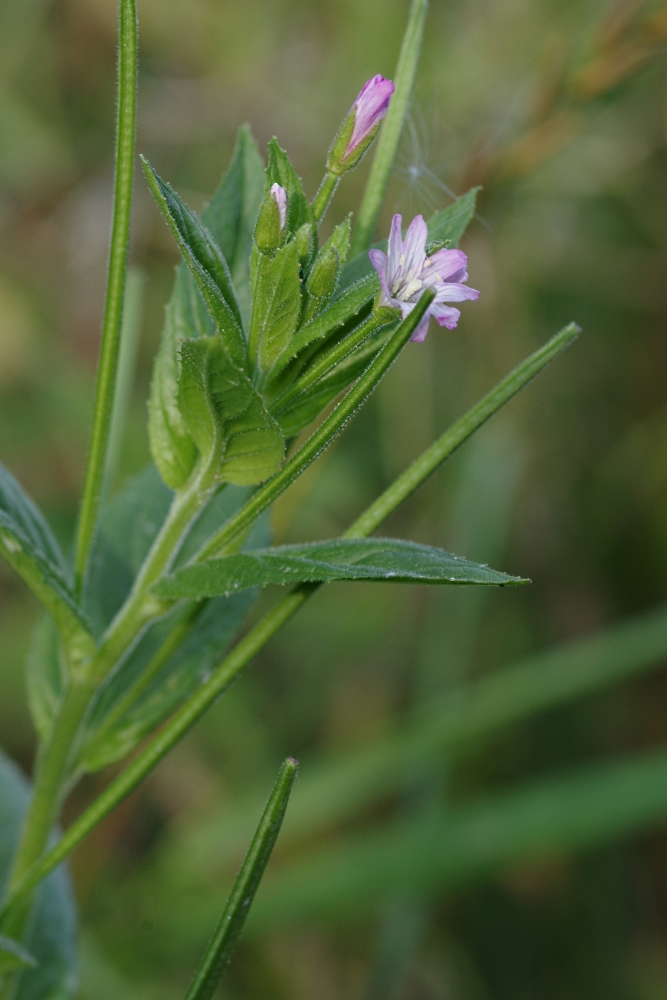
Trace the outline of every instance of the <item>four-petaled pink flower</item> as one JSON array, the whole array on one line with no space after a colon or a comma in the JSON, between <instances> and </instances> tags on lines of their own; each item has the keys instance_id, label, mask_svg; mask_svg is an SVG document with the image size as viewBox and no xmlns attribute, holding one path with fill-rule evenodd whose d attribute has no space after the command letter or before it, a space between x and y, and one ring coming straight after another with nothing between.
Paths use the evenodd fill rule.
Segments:
<instances>
[{"instance_id":1,"label":"four-petaled pink flower","mask_svg":"<svg viewBox=\"0 0 667 1000\"><path fill-rule=\"evenodd\" d=\"M394 215L388 245L388 255L376 248L369 251L371 261L380 278L381 288L378 305L402 310L403 319L411 312L425 288L434 288L435 298L411 337L411 341L422 342L427 335L430 315L434 317L439 325L451 329L456 327L460 314L459 310L444 303L478 299L479 292L462 283L468 280L466 254L456 249L441 249L428 258L426 254L427 227L421 215L415 216L402 240L402 215Z\"/></svg>"},{"instance_id":2,"label":"four-petaled pink flower","mask_svg":"<svg viewBox=\"0 0 667 1000\"><path fill-rule=\"evenodd\" d=\"M274 199L279 208L280 226L281 233L284 228L286 220L287 202L287 194L285 189L277 183L273 183L270 190L270 194Z\"/></svg>"},{"instance_id":3,"label":"four-petaled pink flower","mask_svg":"<svg viewBox=\"0 0 667 1000\"><path fill-rule=\"evenodd\" d=\"M369 80L364 86L358 95L352 109L355 115L353 131L341 160L346 160L368 136L384 117L395 89L393 82L378 74Z\"/></svg>"}]
</instances>

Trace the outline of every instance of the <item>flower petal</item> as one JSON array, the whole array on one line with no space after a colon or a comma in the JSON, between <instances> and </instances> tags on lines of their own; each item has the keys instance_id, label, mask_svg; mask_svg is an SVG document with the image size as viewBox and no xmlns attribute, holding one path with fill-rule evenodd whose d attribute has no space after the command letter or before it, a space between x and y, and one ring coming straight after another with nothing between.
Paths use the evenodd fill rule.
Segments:
<instances>
[{"instance_id":1,"label":"flower petal","mask_svg":"<svg viewBox=\"0 0 667 1000\"><path fill-rule=\"evenodd\" d=\"M395 89L393 82L378 74L367 82L358 95L353 107L355 118L353 131L343 157L349 156L385 116L388 106Z\"/></svg>"},{"instance_id":2,"label":"flower petal","mask_svg":"<svg viewBox=\"0 0 667 1000\"><path fill-rule=\"evenodd\" d=\"M479 296L479 291L471 288L466 285L458 283L443 283L436 289L435 303L452 302L457 302L469 300L476 300Z\"/></svg>"},{"instance_id":3,"label":"flower petal","mask_svg":"<svg viewBox=\"0 0 667 1000\"><path fill-rule=\"evenodd\" d=\"M404 260L402 267L407 280L418 277L422 270L426 257L425 249L428 232L426 224L422 216L418 215L413 219L408 228L403 246Z\"/></svg>"},{"instance_id":4,"label":"flower petal","mask_svg":"<svg viewBox=\"0 0 667 1000\"><path fill-rule=\"evenodd\" d=\"M429 273L437 273L441 281L453 281L457 282L467 280L464 276L467 268L467 257L465 253L457 249L445 249L438 251L427 259L425 266Z\"/></svg>"},{"instance_id":5,"label":"flower petal","mask_svg":"<svg viewBox=\"0 0 667 1000\"><path fill-rule=\"evenodd\" d=\"M448 306L443 304L433 304L430 311L440 326L449 329L453 329L457 326L460 316L460 312L457 308Z\"/></svg>"},{"instance_id":6,"label":"flower petal","mask_svg":"<svg viewBox=\"0 0 667 1000\"><path fill-rule=\"evenodd\" d=\"M400 261L403 254L402 225L402 217L399 213L393 217L388 244L388 266L387 277L389 285L393 285L398 275L401 266Z\"/></svg>"},{"instance_id":7,"label":"flower petal","mask_svg":"<svg viewBox=\"0 0 667 1000\"><path fill-rule=\"evenodd\" d=\"M380 299L380 305L392 305L392 298L387 278L388 264L388 259L384 252L378 249L371 249L369 252L369 257L372 265L378 274L380 281L382 292Z\"/></svg>"},{"instance_id":8,"label":"flower petal","mask_svg":"<svg viewBox=\"0 0 667 1000\"><path fill-rule=\"evenodd\" d=\"M410 341L417 343L422 343L425 339L428 333L430 316L431 310L428 310L427 312L420 322L411 336Z\"/></svg>"}]
</instances>

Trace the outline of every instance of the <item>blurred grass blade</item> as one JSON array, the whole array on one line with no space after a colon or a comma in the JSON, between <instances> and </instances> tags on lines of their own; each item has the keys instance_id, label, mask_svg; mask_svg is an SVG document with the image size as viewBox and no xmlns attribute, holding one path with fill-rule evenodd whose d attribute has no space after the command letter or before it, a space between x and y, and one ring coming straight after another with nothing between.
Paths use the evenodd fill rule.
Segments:
<instances>
[{"instance_id":1,"label":"blurred grass blade","mask_svg":"<svg viewBox=\"0 0 667 1000\"><path fill-rule=\"evenodd\" d=\"M311 762L296 791L283 832L284 842L295 842L350 819L382 798L397 792L430 756L444 751L460 753L473 741L490 735L502 727L661 667L667 659L667 608L662 608L585 639L562 646L470 684L463 685L427 705L389 735L348 752ZM163 859L172 877L180 871L186 881L203 878L217 867L226 867L238 856L249 836L259 804L257 795L200 823L195 830L179 834L169 845Z\"/></svg>"},{"instance_id":2,"label":"blurred grass blade","mask_svg":"<svg viewBox=\"0 0 667 1000\"><path fill-rule=\"evenodd\" d=\"M116 381L116 372L122 322L125 281L128 253L133 180L137 91L138 39L135 0L120 0L117 125L116 135L114 208L109 261L107 291L90 448L76 539L75 570L76 593L80 594L95 533L107 460L111 417Z\"/></svg>"},{"instance_id":3,"label":"blurred grass blade","mask_svg":"<svg viewBox=\"0 0 667 1000\"><path fill-rule=\"evenodd\" d=\"M361 253L370 244L382 206L393 167L411 97L420 54L425 21L428 8L428 0L412 0L408 24L402 45L394 81L396 88L378 138L376 149L365 191L362 199L352 240L351 256Z\"/></svg>"},{"instance_id":4,"label":"blurred grass blade","mask_svg":"<svg viewBox=\"0 0 667 1000\"><path fill-rule=\"evenodd\" d=\"M391 893L417 892L426 895L460 887L512 863L529 862L616 841L637 832L662 825L667 818L667 750L660 750L578 769L558 777L527 784L515 790L486 796L457 810L394 823L391 827L345 838L341 843L311 853L304 859L285 864L264 888L262 898L251 919L252 928L285 927L285 923L306 921L322 914L345 916L363 912Z\"/></svg>"},{"instance_id":5,"label":"blurred grass blade","mask_svg":"<svg viewBox=\"0 0 667 1000\"><path fill-rule=\"evenodd\" d=\"M251 629L154 738L71 825L56 846L47 852L25 874L0 912L0 918L71 853L74 848L122 801L135 789L267 643L297 612L318 588L319 584L301 584L285 597ZM572 323L521 364L435 442L353 524L343 537L361 538L369 535L472 434L545 367L578 336L579 329ZM419 304L410 316L414 320L419 311Z\"/></svg>"},{"instance_id":6,"label":"blurred grass blade","mask_svg":"<svg viewBox=\"0 0 667 1000\"><path fill-rule=\"evenodd\" d=\"M237 878L217 927L186 996L186 1000L210 1000L217 987L245 921L279 833L299 763L291 758L287 758L281 768L271 796L265 809L240 872Z\"/></svg>"}]
</instances>

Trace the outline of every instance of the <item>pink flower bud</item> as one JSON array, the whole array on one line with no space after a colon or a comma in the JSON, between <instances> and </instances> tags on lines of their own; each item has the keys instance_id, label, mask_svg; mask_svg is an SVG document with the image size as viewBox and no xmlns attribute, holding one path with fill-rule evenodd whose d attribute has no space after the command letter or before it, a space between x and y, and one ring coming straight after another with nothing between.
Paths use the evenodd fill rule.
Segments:
<instances>
[{"instance_id":1,"label":"pink flower bud","mask_svg":"<svg viewBox=\"0 0 667 1000\"><path fill-rule=\"evenodd\" d=\"M270 194L274 199L278 206L280 219L280 227L281 233L284 228L286 220L287 202L287 196L286 191L282 186L275 182L271 187Z\"/></svg>"},{"instance_id":2,"label":"pink flower bud","mask_svg":"<svg viewBox=\"0 0 667 1000\"><path fill-rule=\"evenodd\" d=\"M368 136L384 117L395 89L393 82L378 74L369 80L361 90L353 106L352 111L355 115L353 131L342 159L346 159Z\"/></svg>"}]
</instances>

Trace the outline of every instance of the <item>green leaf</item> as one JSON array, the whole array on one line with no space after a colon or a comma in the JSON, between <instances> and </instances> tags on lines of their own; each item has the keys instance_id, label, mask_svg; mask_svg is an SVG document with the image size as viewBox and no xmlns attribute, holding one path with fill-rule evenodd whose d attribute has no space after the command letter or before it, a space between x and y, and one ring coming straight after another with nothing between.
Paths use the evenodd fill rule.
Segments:
<instances>
[{"instance_id":1,"label":"green leaf","mask_svg":"<svg viewBox=\"0 0 667 1000\"><path fill-rule=\"evenodd\" d=\"M264 195L265 177L264 165L248 125L244 125L239 129L236 145L231 164L218 189L202 213L202 220L218 243L228 264L236 291L242 316L249 323L250 306L249 263L253 232L259 208Z\"/></svg>"},{"instance_id":2,"label":"green leaf","mask_svg":"<svg viewBox=\"0 0 667 1000\"><path fill-rule=\"evenodd\" d=\"M395 325L366 341L354 351L333 370L309 389L304 395L300 395L283 408L277 400L272 408L286 439L290 439L311 423L328 403L358 378L395 332Z\"/></svg>"},{"instance_id":3,"label":"green leaf","mask_svg":"<svg viewBox=\"0 0 667 1000\"><path fill-rule=\"evenodd\" d=\"M348 322L359 314L362 309L369 304L379 289L378 276L374 273L346 289L343 293L336 298L316 317L299 330L289 345L289 349L281 358L277 369L282 368L308 346L332 335L335 331L342 330Z\"/></svg>"},{"instance_id":4,"label":"green leaf","mask_svg":"<svg viewBox=\"0 0 667 1000\"><path fill-rule=\"evenodd\" d=\"M152 456L164 482L173 489L179 489L188 479L197 460L197 448L186 427L177 402L180 367L179 353L182 340L196 336L209 336L215 334L215 327L190 272L182 264L177 268L174 290L167 306L161 344L155 360L149 402L149 435Z\"/></svg>"},{"instance_id":5,"label":"green leaf","mask_svg":"<svg viewBox=\"0 0 667 1000\"><path fill-rule=\"evenodd\" d=\"M187 610L180 606L170 615L150 627L120 665L99 689L86 728L79 764L86 770L97 770L129 754L138 743L199 687L230 646L257 597L257 591L247 591L233 597L211 600L202 610L188 635L153 670L155 658L171 630ZM154 466L150 466L127 484L123 492L105 506L89 586L90 598L100 629L108 624L129 591L137 571L165 517L172 495L162 482ZM189 532L178 555L177 564L188 559L246 501L251 489L226 486L212 498ZM267 518L258 520L246 541L246 547L266 546L270 540ZM48 725L55 707L46 705ZM51 693L53 703L60 693ZM50 669L57 670L57 660Z\"/></svg>"},{"instance_id":6,"label":"green leaf","mask_svg":"<svg viewBox=\"0 0 667 1000\"><path fill-rule=\"evenodd\" d=\"M195 213L190 210L171 187L161 179L146 160L142 159L145 174L154 197L181 250L185 262L189 267L220 334L226 351L233 362L243 368L246 364L246 348L240 312L227 262L212 236Z\"/></svg>"},{"instance_id":7,"label":"green leaf","mask_svg":"<svg viewBox=\"0 0 667 1000\"><path fill-rule=\"evenodd\" d=\"M292 240L272 256L260 255L253 287L253 304L249 343L249 350L253 364L266 373L271 372L281 356L288 352L296 330L301 309L301 284L296 240Z\"/></svg>"},{"instance_id":8,"label":"green leaf","mask_svg":"<svg viewBox=\"0 0 667 1000\"><path fill-rule=\"evenodd\" d=\"M14 959L19 960L22 954L25 958L27 967L18 973L19 979L12 1000L49 1000L56 995L63 1000L74 996L76 988L76 911L67 870L63 866L47 878L38 890L35 911L26 940L15 951ZM7 879L30 795L30 787L15 765L0 751L0 892ZM0 951L0 963L13 946L4 939L5 945ZM38 963L31 968L30 956Z\"/></svg>"},{"instance_id":9,"label":"green leaf","mask_svg":"<svg viewBox=\"0 0 667 1000\"><path fill-rule=\"evenodd\" d=\"M378 900L401 892L432 895L489 877L505 866L612 843L644 830L662 827L667 819L667 752L661 750L571 771L562 776L531 782L516 790L486 795L460 808L396 823L387 828L347 838L329 849L325 847L283 867L278 876L266 883L252 919L253 926L281 926L294 920L308 921L322 914L359 912L375 906Z\"/></svg>"},{"instance_id":10,"label":"green leaf","mask_svg":"<svg viewBox=\"0 0 667 1000\"><path fill-rule=\"evenodd\" d=\"M274 183L278 183L286 190L288 198L288 206L286 226L289 233L294 234L304 224L314 222L312 209L304 191L301 179L297 175L285 151L283 151L274 137L268 144L268 162L266 174L267 180L266 191Z\"/></svg>"},{"instance_id":11,"label":"green leaf","mask_svg":"<svg viewBox=\"0 0 667 1000\"><path fill-rule=\"evenodd\" d=\"M450 246L456 247L474 215L477 195L481 188L475 187L456 200L446 209L435 214L427 223L429 240L448 241ZM343 269L338 288L344 289L369 274L374 273L367 250L353 257ZM386 251L387 239L372 245Z\"/></svg>"},{"instance_id":12,"label":"green leaf","mask_svg":"<svg viewBox=\"0 0 667 1000\"><path fill-rule=\"evenodd\" d=\"M428 220L428 239L435 241L447 241L450 246L456 247L474 216L476 208L476 200L481 187L475 187L460 197L444 210L436 214Z\"/></svg>"},{"instance_id":13,"label":"green leaf","mask_svg":"<svg viewBox=\"0 0 667 1000\"><path fill-rule=\"evenodd\" d=\"M209 1000L214 994L244 924L279 834L299 764L291 757L283 763L271 796L264 811L243 864L211 940L186 996L186 1000Z\"/></svg>"},{"instance_id":14,"label":"green leaf","mask_svg":"<svg viewBox=\"0 0 667 1000\"><path fill-rule=\"evenodd\" d=\"M147 677L147 672L160 648L184 612L181 608L149 629L118 670L99 690L87 727L78 762L83 769L90 772L98 771L128 754L203 683L228 650L245 621L258 595L253 589L227 598L218 598L207 602L187 637L159 666L159 670Z\"/></svg>"},{"instance_id":15,"label":"green leaf","mask_svg":"<svg viewBox=\"0 0 667 1000\"><path fill-rule=\"evenodd\" d=\"M182 263L177 268L174 289L167 308L160 349L155 361L149 406L149 427L152 455L165 482L176 490L187 481L196 460L197 450L183 423L177 404L180 341L185 338L214 335L216 328L191 271ZM244 127L240 130L233 161L219 188L202 214L202 220L222 248L235 282L241 313L248 319L250 311L249 255L256 216L263 194L265 174L262 162L248 128Z\"/></svg>"},{"instance_id":16,"label":"green leaf","mask_svg":"<svg viewBox=\"0 0 667 1000\"><path fill-rule=\"evenodd\" d=\"M4 466L0 463L0 553L23 580L54 620L72 658L83 658L91 653L94 645L89 634L86 620L72 593L67 568L56 541L41 513L16 480Z\"/></svg>"},{"instance_id":17,"label":"green leaf","mask_svg":"<svg viewBox=\"0 0 667 1000\"><path fill-rule=\"evenodd\" d=\"M344 539L274 547L247 553L241 553L184 567L161 581L153 590L160 596L170 599L184 597L195 599L231 594L249 587L302 582L330 582L340 580L372 580L389 582L494 585L509 585L529 582L523 579L506 575L432 547L398 539Z\"/></svg>"},{"instance_id":18,"label":"green leaf","mask_svg":"<svg viewBox=\"0 0 667 1000\"><path fill-rule=\"evenodd\" d=\"M337 225L329 239L322 248L322 253L331 248L336 249L342 267L345 263L349 253L351 237L351 221L352 217L350 213L343 222Z\"/></svg>"},{"instance_id":19,"label":"green leaf","mask_svg":"<svg viewBox=\"0 0 667 1000\"><path fill-rule=\"evenodd\" d=\"M230 362L218 337L183 340L181 348L181 371L178 400L185 423L202 456L208 461L211 455L215 456L218 480L241 485L252 485L265 480L280 468L284 454L284 441L278 424L265 408L262 399L243 372Z\"/></svg>"},{"instance_id":20,"label":"green leaf","mask_svg":"<svg viewBox=\"0 0 667 1000\"><path fill-rule=\"evenodd\" d=\"M18 969L33 968L37 966L37 961L20 943L13 939L0 934L0 983L3 976Z\"/></svg>"}]
</instances>

